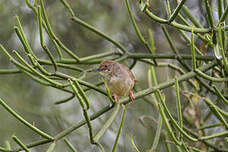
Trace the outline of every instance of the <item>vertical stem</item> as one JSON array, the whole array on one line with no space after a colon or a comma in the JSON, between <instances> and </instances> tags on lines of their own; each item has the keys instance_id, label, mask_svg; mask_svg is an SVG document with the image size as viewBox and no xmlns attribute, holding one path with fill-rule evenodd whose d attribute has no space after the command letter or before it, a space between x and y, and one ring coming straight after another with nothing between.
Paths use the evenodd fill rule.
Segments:
<instances>
[{"instance_id":1,"label":"vertical stem","mask_svg":"<svg viewBox=\"0 0 228 152\"><path fill-rule=\"evenodd\" d=\"M151 152L152 152L156 151L157 147L158 146L161 134L162 126L163 123L161 115L159 115L157 129L156 128L156 133L154 139L152 147L150 151Z\"/></svg>"},{"instance_id":2,"label":"vertical stem","mask_svg":"<svg viewBox=\"0 0 228 152\"><path fill-rule=\"evenodd\" d=\"M176 102L177 107L178 119L180 128L183 129L183 123L182 110L180 96L179 85L178 80L179 79L175 78L175 82L176 94L176 100L177 104ZM181 140L182 136L182 135L180 134L179 136Z\"/></svg>"},{"instance_id":3,"label":"vertical stem","mask_svg":"<svg viewBox=\"0 0 228 152\"><path fill-rule=\"evenodd\" d=\"M207 13L208 20L212 30L214 27L213 18L212 14L211 7L209 4L209 0L204 0Z\"/></svg>"},{"instance_id":4,"label":"vertical stem","mask_svg":"<svg viewBox=\"0 0 228 152\"><path fill-rule=\"evenodd\" d=\"M122 105L123 111L121 119L120 128L119 126L118 132L116 137L115 142L112 149L112 152L115 152L117 147L118 142L123 126L125 117L126 109L124 105Z\"/></svg>"},{"instance_id":5,"label":"vertical stem","mask_svg":"<svg viewBox=\"0 0 228 152\"><path fill-rule=\"evenodd\" d=\"M196 65L196 56L194 44L194 32L192 28L191 37L191 46L192 56L192 60L193 70L196 70L197 66Z\"/></svg>"}]
</instances>

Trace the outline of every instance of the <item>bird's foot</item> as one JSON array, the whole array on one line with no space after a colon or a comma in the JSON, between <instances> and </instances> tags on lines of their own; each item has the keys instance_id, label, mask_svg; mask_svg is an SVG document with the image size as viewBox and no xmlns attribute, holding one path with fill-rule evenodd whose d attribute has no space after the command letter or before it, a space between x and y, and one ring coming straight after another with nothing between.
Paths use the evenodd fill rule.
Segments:
<instances>
[{"instance_id":1,"label":"bird's foot","mask_svg":"<svg viewBox=\"0 0 228 152\"><path fill-rule=\"evenodd\" d=\"M135 100L135 99L134 95L132 91L129 91L129 97L131 101Z\"/></svg>"},{"instance_id":2,"label":"bird's foot","mask_svg":"<svg viewBox=\"0 0 228 152\"><path fill-rule=\"evenodd\" d=\"M113 92L112 97L116 103L119 101L118 95L114 93Z\"/></svg>"}]
</instances>

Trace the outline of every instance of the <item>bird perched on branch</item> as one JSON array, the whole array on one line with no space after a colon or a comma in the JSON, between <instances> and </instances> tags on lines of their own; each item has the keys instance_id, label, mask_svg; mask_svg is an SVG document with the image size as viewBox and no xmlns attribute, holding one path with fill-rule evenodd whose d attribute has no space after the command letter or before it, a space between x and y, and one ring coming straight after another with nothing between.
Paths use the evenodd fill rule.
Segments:
<instances>
[{"instance_id":1,"label":"bird perched on branch","mask_svg":"<svg viewBox=\"0 0 228 152\"><path fill-rule=\"evenodd\" d=\"M134 75L132 73L128 67L124 65L114 61L110 60L106 60L101 63L100 62L99 68L94 71L97 71L102 75L104 76L105 80L107 83L113 98L115 102L118 102L119 100L118 96L123 96L128 94L131 101L133 101L135 98L133 94L132 89L134 87L135 79Z\"/></svg>"}]
</instances>

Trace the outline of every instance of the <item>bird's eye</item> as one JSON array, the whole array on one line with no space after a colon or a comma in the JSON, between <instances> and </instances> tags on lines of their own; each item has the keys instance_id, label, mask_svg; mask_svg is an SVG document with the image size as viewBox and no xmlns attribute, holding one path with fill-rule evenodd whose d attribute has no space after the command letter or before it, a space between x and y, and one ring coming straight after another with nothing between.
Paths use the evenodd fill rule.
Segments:
<instances>
[{"instance_id":1,"label":"bird's eye","mask_svg":"<svg viewBox=\"0 0 228 152\"><path fill-rule=\"evenodd\" d=\"M107 68L109 66L105 65L104 67Z\"/></svg>"}]
</instances>

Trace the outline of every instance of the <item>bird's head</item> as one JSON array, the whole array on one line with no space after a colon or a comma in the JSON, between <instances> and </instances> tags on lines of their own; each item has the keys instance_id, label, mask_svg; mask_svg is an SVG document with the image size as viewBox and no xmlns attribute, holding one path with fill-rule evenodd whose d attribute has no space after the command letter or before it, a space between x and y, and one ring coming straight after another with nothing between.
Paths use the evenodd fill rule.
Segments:
<instances>
[{"instance_id":1,"label":"bird's head","mask_svg":"<svg viewBox=\"0 0 228 152\"><path fill-rule=\"evenodd\" d=\"M98 72L105 77L109 77L112 76L113 72L113 67L115 63L115 62L110 60L107 60L103 61L103 62L99 64L99 68L96 69L95 72Z\"/></svg>"}]
</instances>

